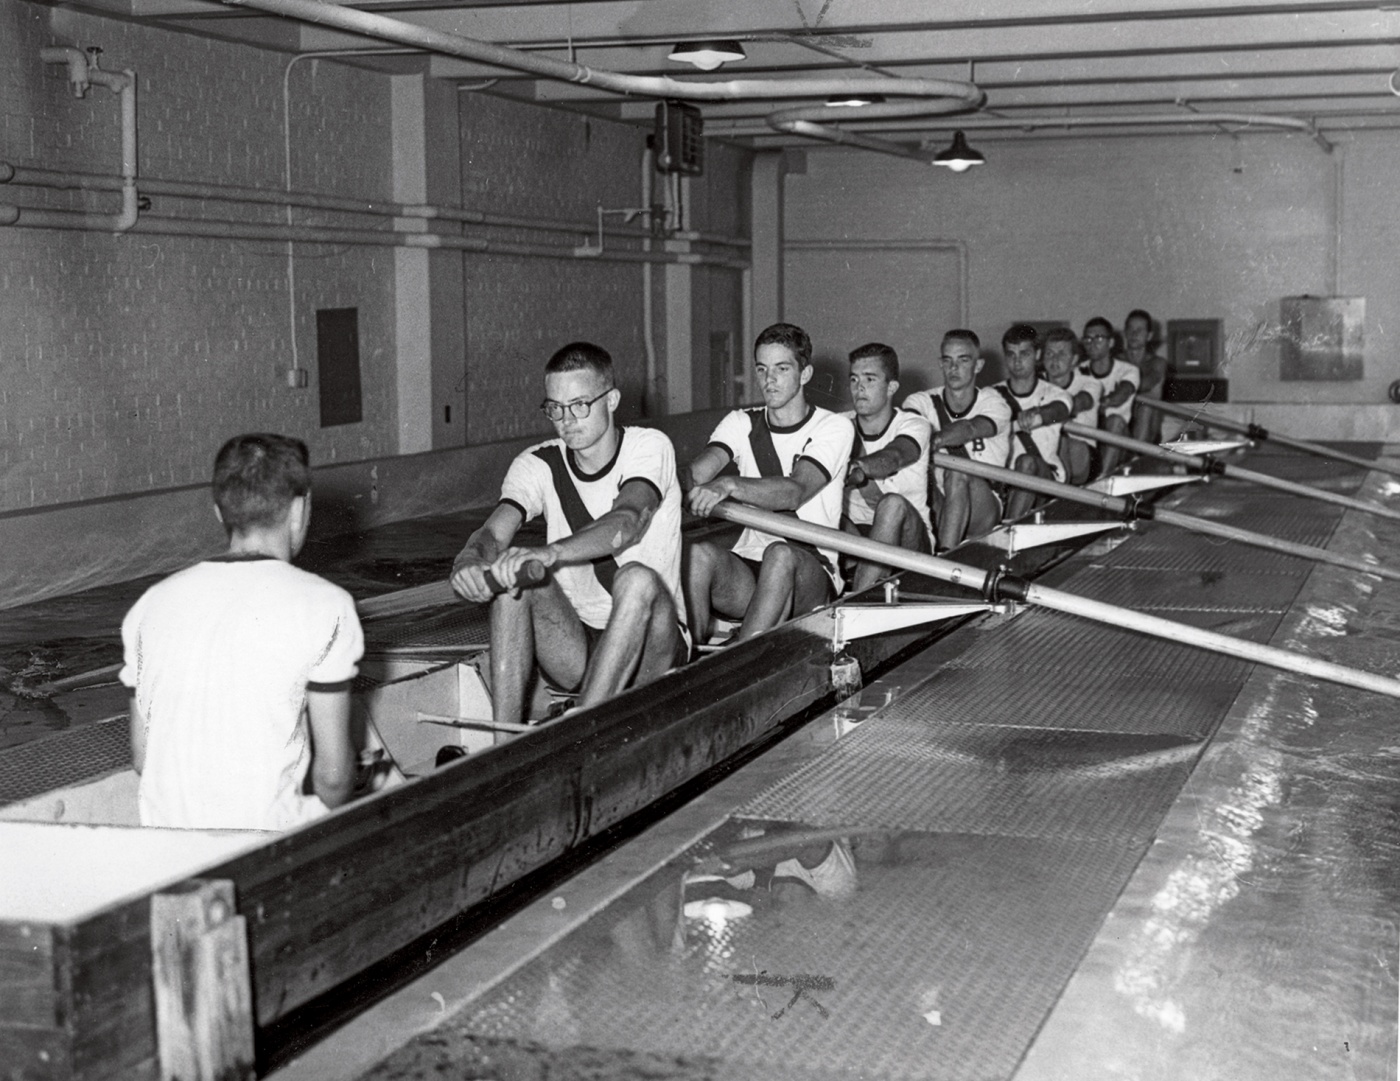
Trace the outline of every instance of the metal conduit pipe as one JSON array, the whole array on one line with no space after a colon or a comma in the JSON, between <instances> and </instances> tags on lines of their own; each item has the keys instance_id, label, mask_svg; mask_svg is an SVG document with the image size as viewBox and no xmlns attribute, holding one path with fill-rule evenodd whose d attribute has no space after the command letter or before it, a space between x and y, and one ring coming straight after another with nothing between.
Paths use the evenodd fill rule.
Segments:
<instances>
[{"instance_id":1,"label":"metal conduit pipe","mask_svg":"<svg viewBox=\"0 0 1400 1081\"><path fill-rule=\"evenodd\" d=\"M133 233L248 240L297 241L343 245L444 249L526 257L643 263L675 263L745 269L747 262L697 253L610 249L598 254L580 255L573 249L560 246L499 241L483 238L447 236L427 233L402 233L389 230L359 229L227 221L223 220L171 218L148 214L142 216ZM0 224L73 231L93 231L92 215L62 210L37 210L0 203Z\"/></svg>"},{"instance_id":2,"label":"metal conduit pipe","mask_svg":"<svg viewBox=\"0 0 1400 1081\"><path fill-rule=\"evenodd\" d=\"M775 79L771 80L744 79L709 82L682 81L666 76L641 76L594 69L576 63L533 54L399 21L385 16L319 0L221 0L229 6L247 7L357 34L565 82L588 85L626 95L695 101L766 100L824 97L855 92L932 101L903 103L913 111L898 114L908 116L931 112L939 113L979 107L985 96L972 82L896 77ZM877 139L872 146L853 139L839 139L891 154L895 145ZM831 129L807 120L822 133L813 136L830 140Z\"/></svg>"},{"instance_id":3,"label":"metal conduit pipe","mask_svg":"<svg viewBox=\"0 0 1400 1081\"><path fill-rule=\"evenodd\" d=\"M880 153L930 163L932 153L922 147L912 147L885 139L848 130L832 124L832 109L825 105L775 111L766 118L766 123L775 130L844 145L850 145ZM862 122L946 114L959 111L967 107L963 101L950 97L942 101L893 102L866 105L844 111L850 114L842 118Z\"/></svg>"},{"instance_id":4,"label":"metal conduit pipe","mask_svg":"<svg viewBox=\"0 0 1400 1081\"><path fill-rule=\"evenodd\" d=\"M138 185L142 194L246 204L296 207L390 218L405 217L451 221L467 224L529 229L534 231L574 233L596 231L596 226L587 222L500 214L454 207L396 203L388 201L197 182L144 178ZM121 177L20 166L0 161L0 183L60 190L122 191L123 185ZM677 233L674 237L738 248L750 247L749 239L705 233ZM605 234L646 240L647 231L620 227L605 227Z\"/></svg>"},{"instance_id":5,"label":"metal conduit pipe","mask_svg":"<svg viewBox=\"0 0 1400 1081\"><path fill-rule=\"evenodd\" d=\"M98 68L96 50L89 58L75 48L65 46L40 49L40 58L46 63L63 63L68 66L70 83L74 96L83 97L91 84L101 86L117 94L119 98L122 160L121 178L122 210L116 215L88 215L95 227L121 232L131 229L136 223L139 211L136 181L138 169L136 92L136 75L130 68L119 72L109 72ZM29 212L21 210L19 221Z\"/></svg>"},{"instance_id":6,"label":"metal conduit pipe","mask_svg":"<svg viewBox=\"0 0 1400 1081\"><path fill-rule=\"evenodd\" d=\"M1310 136L1327 153L1332 153L1333 145L1320 131L1314 122L1300 118L1280 115L1224 112L1188 112L1179 114L1152 113L1126 115L1100 114L1054 117L976 117L958 120L957 126L967 131L1009 129L1033 130L1038 128L1063 127L1155 126L1177 124L1231 124L1249 127L1269 127L1301 131Z\"/></svg>"}]
</instances>

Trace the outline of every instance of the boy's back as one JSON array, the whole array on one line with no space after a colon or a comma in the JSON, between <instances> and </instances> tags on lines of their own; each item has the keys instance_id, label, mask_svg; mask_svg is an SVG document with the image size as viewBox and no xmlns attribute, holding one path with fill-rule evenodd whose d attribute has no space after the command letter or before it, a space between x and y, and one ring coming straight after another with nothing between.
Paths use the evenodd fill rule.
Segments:
<instances>
[{"instance_id":1,"label":"boy's back","mask_svg":"<svg viewBox=\"0 0 1400 1081\"><path fill-rule=\"evenodd\" d=\"M133 724L146 723L145 761L139 790L142 825L198 828L287 829L326 812L324 803L303 791L312 751L304 709L308 686L343 684L355 675L364 642L352 598L341 588L276 558L223 556L181 571L146 591L122 623L126 663L120 677L134 692Z\"/></svg>"}]
</instances>

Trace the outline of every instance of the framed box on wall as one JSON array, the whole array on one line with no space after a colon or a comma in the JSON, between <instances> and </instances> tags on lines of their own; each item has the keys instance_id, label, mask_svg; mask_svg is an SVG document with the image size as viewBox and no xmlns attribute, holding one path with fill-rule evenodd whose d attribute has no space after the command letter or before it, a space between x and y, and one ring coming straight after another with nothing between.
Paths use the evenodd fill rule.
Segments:
<instances>
[{"instance_id":1,"label":"framed box on wall","mask_svg":"<svg viewBox=\"0 0 1400 1081\"><path fill-rule=\"evenodd\" d=\"M1280 309L1282 329L1280 344L1280 379L1284 381L1345 381L1362 380L1364 373L1364 297L1282 297Z\"/></svg>"},{"instance_id":2,"label":"framed box on wall","mask_svg":"<svg viewBox=\"0 0 1400 1081\"><path fill-rule=\"evenodd\" d=\"M1188 377L1213 376L1223 365L1223 325L1220 319L1193 319L1189 320L1168 320L1166 337L1168 369L1171 374Z\"/></svg>"}]
</instances>

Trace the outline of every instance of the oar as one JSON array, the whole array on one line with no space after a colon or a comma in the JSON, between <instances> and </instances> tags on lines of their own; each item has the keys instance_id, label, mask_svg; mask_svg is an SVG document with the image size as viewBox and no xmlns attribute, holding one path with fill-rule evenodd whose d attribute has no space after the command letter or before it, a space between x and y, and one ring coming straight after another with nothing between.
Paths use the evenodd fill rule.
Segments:
<instances>
[{"instance_id":1,"label":"oar","mask_svg":"<svg viewBox=\"0 0 1400 1081\"><path fill-rule=\"evenodd\" d=\"M1323 445L1278 434L1253 423L1247 423L1220 416L1191 406L1138 396L1135 401L1150 408L1208 426L1238 433L1257 441L1267 440L1278 445L1324 458L1400 476L1400 466L1387 465L1377 461L1348 454Z\"/></svg>"},{"instance_id":2,"label":"oar","mask_svg":"<svg viewBox=\"0 0 1400 1081\"><path fill-rule=\"evenodd\" d=\"M405 613L425 608L453 604L459 599L448 580L441 580L357 601L357 612L364 619L378 618ZM530 560L523 564L519 573L519 585L527 587L543 582L547 569L539 561ZM495 593L505 592L488 570L486 574L488 587Z\"/></svg>"},{"instance_id":3,"label":"oar","mask_svg":"<svg viewBox=\"0 0 1400 1081\"><path fill-rule=\"evenodd\" d=\"M872 541L867 538L819 526L795 518L753 508L725 500L710 511L712 516L782 537L836 550L860 559L896 567L978 591L991 600L1016 600L1183 644L1203 648L1235 658L1400 698L1400 680L1337 664L1287 650L1262 645L1072 594L1006 575Z\"/></svg>"},{"instance_id":4,"label":"oar","mask_svg":"<svg viewBox=\"0 0 1400 1081\"><path fill-rule=\"evenodd\" d=\"M1297 543L1139 502L1135 499L1116 497L1012 470L976 462L940 451L934 451L934 463L939 467L1097 508L1130 520L1134 518L1151 519L1198 533L1219 537L1248 545L1375 575L1392 580L1400 580L1400 571L1353 557L1331 552L1324 548Z\"/></svg>"},{"instance_id":5,"label":"oar","mask_svg":"<svg viewBox=\"0 0 1400 1081\"><path fill-rule=\"evenodd\" d=\"M1098 428L1067 421L1062 426L1063 431L1087 440L1122 448L1138 454L1185 466L1192 471L1212 472L1283 492L1325 502L1400 522L1400 512L1363 500L1260 473L1214 459L1205 460L1176 452L1154 444L1111 433Z\"/></svg>"}]
</instances>

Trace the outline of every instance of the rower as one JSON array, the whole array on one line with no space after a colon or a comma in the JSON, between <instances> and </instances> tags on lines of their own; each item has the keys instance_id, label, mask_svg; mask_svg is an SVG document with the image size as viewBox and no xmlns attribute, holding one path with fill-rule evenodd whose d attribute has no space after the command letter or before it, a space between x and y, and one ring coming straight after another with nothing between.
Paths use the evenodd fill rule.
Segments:
<instances>
[{"instance_id":1,"label":"rower","mask_svg":"<svg viewBox=\"0 0 1400 1081\"><path fill-rule=\"evenodd\" d=\"M968 329L949 330L942 339L940 361L944 381L941 387L908 395L901 408L919 414L932 425L931 449L1003 468L1010 454L1011 411L1002 396L989 387L977 387L976 380L984 365L978 336ZM1004 511L1000 494L988 481L935 467L930 493L936 524L938 552L957 546L969 535L979 536L993 529Z\"/></svg>"},{"instance_id":2,"label":"rower","mask_svg":"<svg viewBox=\"0 0 1400 1081\"><path fill-rule=\"evenodd\" d=\"M1154 323L1150 314L1142 309L1133 309L1125 320L1123 332L1126 361L1138 368L1140 377L1133 413L1132 437L1143 441L1156 443L1160 441L1161 416L1159 412L1142 404L1140 399L1146 398L1162 400L1167 363L1165 358L1149 351L1153 336Z\"/></svg>"},{"instance_id":3,"label":"rower","mask_svg":"<svg viewBox=\"0 0 1400 1081\"><path fill-rule=\"evenodd\" d=\"M877 541L927 554L932 550L927 498L930 424L916 413L895 409L893 398L899 387L899 361L895 349L882 343L868 343L849 353L851 395L854 409L844 414L855 425L855 446L845 476L846 492L841 528ZM891 572L885 565L858 560L851 589L857 593Z\"/></svg>"},{"instance_id":4,"label":"rower","mask_svg":"<svg viewBox=\"0 0 1400 1081\"><path fill-rule=\"evenodd\" d=\"M681 501L672 443L655 429L620 426L615 419L622 393L615 387L612 357L598 345L576 341L559 349L545 365L543 411L559 436L521 451L506 472L498 505L457 556L450 579L454 590L464 599L489 604L493 719L515 725L525 719L526 693L536 666L556 688L577 695L576 706L585 708L652 680L688 657L680 582ZM511 545L521 525L543 514L547 541L543 547ZM555 572L540 585L525 589L521 569L533 561Z\"/></svg>"},{"instance_id":5,"label":"rower","mask_svg":"<svg viewBox=\"0 0 1400 1081\"><path fill-rule=\"evenodd\" d=\"M1059 326L1047 330L1042 349L1043 368L1048 381L1069 393L1073 400L1074 422L1090 427L1097 427L1102 386L1097 379L1078 368L1081 357L1080 343L1070 328ZM1070 484L1081 485L1088 481L1092 473L1095 450L1088 442L1063 432L1059 444L1059 452Z\"/></svg>"},{"instance_id":6,"label":"rower","mask_svg":"<svg viewBox=\"0 0 1400 1081\"><path fill-rule=\"evenodd\" d=\"M1037 367L1040 357L1038 333L1028 324L1015 324L1001 338L1008 379L992 388L1003 397L1011 411L1014 439L1009 467L1018 471L1061 482L1066 480L1066 472L1059 455L1061 424L1070 418L1074 405L1072 395L1037 375ZM1031 511L1036 499L1035 493L1019 489L1008 496L1005 520L1014 521Z\"/></svg>"},{"instance_id":7,"label":"rower","mask_svg":"<svg viewBox=\"0 0 1400 1081\"><path fill-rule=\"evenodd\" d=\"M1083 341L1088 360L1087 371L1104 386L1100 404L1100 427L1111 434L1128 435L1140 374L1137 367L1113 356L1114 329L1104 317L1093 317L1085 325ZM1101 445L1099 477L1114 473L1123 452L1119 448Z\"/></svg>"},{"instance_id":8,"label":"rower","mask_svg":"<svg viewBox=\"0 0 1400 1081\"><path fill-rule=\"evenodd\" d=\"M140 776L139 813L142 826L280 831L308 822L351 799L357 769L350 727L350 682L357 674L364 643L353 599L344 589L290 564L304 543L312 514L308 449L301 440L276 434L248 434L229 439L215 458L212 489L216 512L228 535L228 552L182 570L145 591L121 624L125 663L118 678L131 689L130 736L134 768ZM303 790L309 774L314 793Z\"/></svg>"},{"instance_id":9,"label":"rower","mask_svg":"<svg viewBox=\"0 0 1400 1081\"><path fill-rule=\"evenodd\" d=\"M693 513L704 516L725 499L768 510L794 512L798 518L829 528L838 528L843 500L843 485L854 439L851 424L837 414L807 402L805 388L813 373L810 337L798 326L780 322L764 329L754 341L754 364L765 407L730 411L716 427L705 450L681 473ZM706 540L690 545L686 591L692 628L699 643L708 638L712 613L742 621L734 640L749 639L789 617L833 600L842 585L835 551L783 540L771 534L745 529L731 549ZM732 462L738 476L720 473Z\"/></svg>"}]
</instances>

